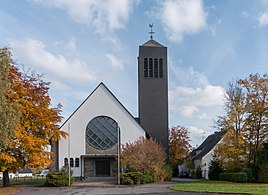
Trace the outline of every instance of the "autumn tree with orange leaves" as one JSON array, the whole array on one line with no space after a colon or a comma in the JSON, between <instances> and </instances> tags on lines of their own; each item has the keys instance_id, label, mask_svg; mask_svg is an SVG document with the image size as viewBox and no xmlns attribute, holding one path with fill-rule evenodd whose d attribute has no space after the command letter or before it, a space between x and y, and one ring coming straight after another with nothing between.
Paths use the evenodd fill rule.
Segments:
<instances>
[{"instance_id":1,"label":"autumn tree with orange leaves","mask_svg":"<svg viewBox=\"0 0 268 195\"><path fill-rule=\"evenodd\" d=\"M132 143L127 143L122 146L122 151L120 156L121 160L121 164L123 167L127 167L129 169L143 173L153 173L155 176L156 181L163 181L166 175L164 168L166 157L163 147L154 140L152 138L148 139L141 137L136 141Z\"/></svg>"},{"instance_id":2,"label":"autumn tree with orange leaves","mask_svg":"<svg viewBox=\"0 0 268 195\"><path fill-rule=\"evenodd\" d=\"M189 133L188 129L182 126L178 126L176 127L172 127L169 131L169 157L171 165L175 166L176 165L188 155L191 147L190 143Z\"/></svg>"},{"instance_id":3,"label":"autumn tree with orange leaves","mask_svg":"<svg viewBox=\"0 0 268 195\"><path fill-rule=\"evenodd\" d=\"M268 143L268 75L252 74L248 78L236 80L235 82L231 82L226 92L225 115L220 117L217 124L218 128L228 131L223 141L219 146L218 149L220 157L224 163L223 164L225 169L231 171L240 171L246 168L250 168L258 166L258 153L262 150L264 145Z\"/></svg>"},{"instance_id":4,"label":"autumn tree with orange leaves","mask_svg":"<svg viewBox=\"0 0 268 195\"><path fill-rule=\"evenodd\" d=\"M10 52L8 48L2 48L0 51L1 81L3 78L6 82L7 90L1 91L1 105L4 104L10 105L10 107L6 107L6 112L10 112L14 117L14 122L12 127L7 123L1 126L0 133L6 133L5 141L6 145L4 147L0 144L1 148L0 153L0 170L4 172L4 179L3 186L9 186L8 173L10 171L14 171L26 167L35 168L33 167L42 168L48 167L52 163L51 158L53 153L45 149L51 144L51 142L59 140L63 136L64 138L67 134L59 130L57 124L63 119L60 115L61 111L61 104L54 108L51 107L51 100L48 93L49 87L49 83L42 80L42 76L34 73L28 74L20 72L12 60ZM14 109L18 109L16 113L14 113ZM4 75L8 75L7 79Z\"/></svg>"}]
</instances>

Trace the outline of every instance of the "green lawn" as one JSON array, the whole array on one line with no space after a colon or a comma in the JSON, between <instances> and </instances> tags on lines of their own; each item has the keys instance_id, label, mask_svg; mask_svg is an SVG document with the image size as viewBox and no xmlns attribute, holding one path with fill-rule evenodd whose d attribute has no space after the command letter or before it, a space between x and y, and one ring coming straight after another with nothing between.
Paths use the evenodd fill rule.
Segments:
<instances>
[{"instance_id":1,"label":"green lawn","mask_svg":"<svg viewBox=\"0 0 268 195\"><path fill-rule=\"evenodd\" d=\"M29 184L37 184L44 185L46 181L46 178L44 177L38 177L32 176L34 177L22 177L18 178L18 177L11 179L10 180L10 184L13 185ZM1 178L0 182L0 186L2 186L3 182L2 184L3 180Z\"/></svg>"},{"instance_id":2,"label":"green lawn","mask_svg":"<svg viewBox=\"0 0 268 195\"><path fill-rule=\"evenodd\" d=\"M237 193L256 194L264 194L268 195L268 184L264 184L246 183L237 183L222 181L199 181L197 182L176 184L170 187L171 189L183 191L194 192L208 192L229 193Z\"/></svg>"}]
</instances>

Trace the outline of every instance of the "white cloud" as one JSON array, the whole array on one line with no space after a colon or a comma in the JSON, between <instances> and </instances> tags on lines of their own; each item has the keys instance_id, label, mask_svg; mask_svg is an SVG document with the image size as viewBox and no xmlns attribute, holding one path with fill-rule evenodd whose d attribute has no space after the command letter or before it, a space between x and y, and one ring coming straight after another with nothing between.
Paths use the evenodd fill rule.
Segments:
<instances>
[{"instance_id":1,"label":"white cloud","mask_svg":"<svg viewBox=\"0 0 268 195\"><path fill-rule=\"evenodd\" d=\"M78 23L93 26L97 33L104 34L108 30L113 30L117 29L124 28L125 24L128 20L131 12L134 6L139 3L139 0L104 0L106 1L100 0L75 0L77 1L69 0L32 0L33 2L47 5L63 9L67 11L67 12L74 21Z\"/></svg>"},{"instance_id":2,"label":"white cloud","mask_svg":"<svg viewBox=\"0 0 268 195\"><path fill-rule=\"evenodd\" d=\"M267 12L263 12L259 17L259 25L262 26L268 25L268 10Z\"/></svg>"},{"instance_id":3,"label":"white cloud","mask_svg":"<svg viewBox=\"0 0 268 195\"><path fill-rule=\"evenodd\" d=\"M21 62L26 63L33 66L37 68L45 73L47 73L55 79L53 80L65 80L65 82L86 83L92 81L96 79L96 75L90 68L87 63L79 59L75 59L69 60L61 55L56 55L48 51L47 50L45 44L40 41L28 38L30 39L15 41L11 41L11 46L14 50L17 55L20 59Z\"/></svg>"},{"instance_id":4,"label":"white cloud","mask_svg":"<svg viewBox=\"0 0 268 195\"><path fill-rule=\"evenodd\" d=\"M194 118L202 120L209 120L216 116L214 111L212 114L211 110L218 110L223 106L224 100L224 96L225 90L220 86L215 86L211 85L205 75L197 71L192 67L186 68L182 68L178 66L171 64L171 76L175 75L176 79L174 79L169 88L169 98L170 110L178 113L182 116L188 118Z\"/></svg>"},{"instance_id":5,"label":"white cloud","mask_svg":"<svg viewBox=\"0 0 268 195\"><path fill-rule=\"evenodd\" d=\"M169 90L170 104L170 109L174 111L179 111L182 115L186 117L193 118L198 111L204 109L204 108L219 107L223 105L224 95L224 89L219 86L215 86L209 85L203 88L199 88L183 87L179 86ZM198 117L202 116L202 114Z\"/></svg>"},{"instance_id":6,"label":"white cloud","mask_svg":"<svg viewBox=\"0 0 268 195\"><path fill-rule=\"evenodd\" d=\"M190 127L186 127L189 129L191 140L194 143L202 143L204 140L208 135L209 134L205 131L195 126L188 126Z\"/></svg>"},{"instance_id":7,"label":"white cloud","mask_svg":"<svg viewBox=\"0 0 268 195\"><path fill-rule=\"evenodd\" d=\"M184 69L178 66L173 66L172 63L170 67L172 71L172 72L176 77L178 81L179 81L181 86L194 86L192 85L199 87L207 86L209 83L207 77L201 73L193 69L195 68L191 67L185 68Z\"/></svg>"},{"instance_id":8,"label":"white cloud","mask_svg":"<svg viewBox=\"0 0 268 195\"><path fill-rule=\"evenodd\" d=\"M112 66L114 69L117 69L121 70L125 68L124 67L122 60L119 59L115 56L112 54L109 53L105 54L105 55L110 62Z\"/></svg>"},{"instance_id":9,"label":"white cloud","mask_svg":"<svg viewBox=\"0 0 268 195\"><path fill-rule=\"evenodd\" d=\"M178 42L182 40L185 34L193 34L197 33L201 30L206 26L206 22L207 14L204 10L203 5L203 0L167 0L160 3L161 8L159 16L161 20L164 25L167 36L171 41Z\"/></svg>"}]
</instances>

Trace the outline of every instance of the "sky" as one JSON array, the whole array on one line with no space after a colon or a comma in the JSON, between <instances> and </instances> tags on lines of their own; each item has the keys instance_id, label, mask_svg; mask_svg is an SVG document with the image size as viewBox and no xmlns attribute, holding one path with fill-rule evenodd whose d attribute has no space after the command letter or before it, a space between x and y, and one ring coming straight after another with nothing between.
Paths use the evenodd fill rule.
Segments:
<instances>
[{"instance_id":1,"label":"sky","mask_svg":"<svg viewBox=\"0 0 268 195\"><path fill-rule=\"evenodd\" d=\"M4 0L0 0L0 47L10 46L15 62L23 65L26 70L45 74L45 80L51 82L49 93L52 99L52 106L56 106L59 102L63 105L62 114L65 120L102 81L134 117L138 116L138 88L137 63L138 47L150 39L149 30L149 24L153 23L154 39L168 48L169 100L169 126L174 127L180 125L189 129L192 146L200 145L205 138L216 130L213 126L219 115L224 115L224 94L229 82L257 73L263 74L268 72L268 0L145 0Z\"/></svg>"}]
</instances>

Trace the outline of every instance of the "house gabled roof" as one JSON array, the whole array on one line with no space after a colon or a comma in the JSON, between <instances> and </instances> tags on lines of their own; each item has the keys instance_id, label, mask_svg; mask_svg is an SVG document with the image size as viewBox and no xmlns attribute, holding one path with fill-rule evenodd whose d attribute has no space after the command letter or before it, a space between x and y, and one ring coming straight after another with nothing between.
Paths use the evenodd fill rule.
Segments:
<instances>
[{"instance_id":1,"label":"house gabled roof","mask_svg":"<svg viewBox=\"0 0 268 195\"><path fill-rule=\"evenodd\" d=\"M214 132L214 134L208 136L202 144L197 148L192 151L190 156L192 156L193 160L200 159L201 159L209 152L215 147L225 134L227 132L223 130L222 131L216 132Z\"/></svg>"},{"instance_id":2,"label":"house gabled roof","mask_svg":"<svg viewBox=\"0 0 268 195\"><path fill-rule=\"evenodd\" d=\"M21 168L23 169L19 169L18 173L32 173L32 170L29 168Z\"/></svg>"},{"instance_id":3,"label":"house gabled roof","mask_svg":"<svg viewBox=\"0 0 268 195\"><path fill-rule=\"evenodd\" d=\"M119 104L131 117L144 131L146 134L146 132L143 128L133 116L124 106L106 86L102 81L92 92L76 109L65 121L60 127L61 128L69 121L76 112L78 112L78 111L92 95L96 92L98 88L103 87L105 87L103 88L111 94L111 95Z\"/></svg>"}]
</instances>

